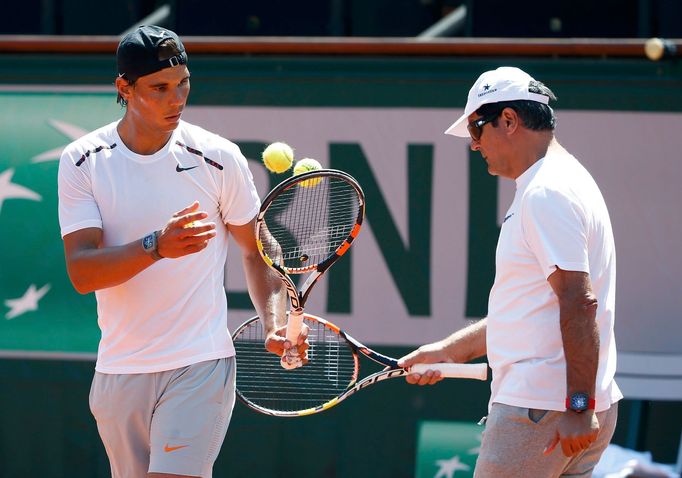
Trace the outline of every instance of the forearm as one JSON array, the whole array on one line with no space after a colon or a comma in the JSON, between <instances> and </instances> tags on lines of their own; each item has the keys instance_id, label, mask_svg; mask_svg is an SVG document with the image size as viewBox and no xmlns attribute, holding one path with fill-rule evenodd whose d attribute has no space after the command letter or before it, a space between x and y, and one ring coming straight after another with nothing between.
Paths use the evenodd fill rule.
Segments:
<instances>
[{"instance_id":1,"label":"forearm","mask_svg":"<svg viewBox=\"0 0 682 478\"><path fill-rule=\"evenodd\" d=\"M487 318L484 318L454 333L442 341L444 350L450 360L456 363L464 363L486 355L487 351L486 342Z\"/></svg>"},{"instance_id":2,"label":"forearm","mask_svg":"<svg viewBox=\"0 0 682 478\"><path fill-rule=\"evenodd\" d=\"M119 285L130 279L155 262L149 254L145 253L140 240L121 246L83 249L71 255L67 264L68 274L76 290L83 294Z\"/></svg>"},{"instance_id":3,"label":"forearm","mask_svg":"<svg viewBox=\"0 0 682 478\"><path fill-rule=\"evenodd\" d=\"M243 263L249 294L258 315L261 319L265 329L266 335L273 331L276 327L284 325L287 305L287 295L281 279L267 266L258 253L243 254Z\"/></svg>"},{"instance_id":4,"label":"forearm","mask_svg":"<svg viewBox=\"0 0 682 478\"><path fill-rule=\"evenodd\" d=\"M597 302L593 297L588 296L582 298L560 301L560 319L562 338L567 370L567 396L577 392L585 392L594 398L599 357L599 335L596 320Z\"/></svg>"}]
</instances>

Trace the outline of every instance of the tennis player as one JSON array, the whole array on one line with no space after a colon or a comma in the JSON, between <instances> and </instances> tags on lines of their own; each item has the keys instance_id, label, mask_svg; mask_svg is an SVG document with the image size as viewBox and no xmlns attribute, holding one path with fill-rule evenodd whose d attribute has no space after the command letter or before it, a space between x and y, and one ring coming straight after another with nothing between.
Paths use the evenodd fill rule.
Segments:
<instances>
[{"instance_id":1,"label":"tennis player","mask_svg":"<svg viewBox=\"0 0 682 478\"><path fill-rule=\"evenodd\" d=\"M117 49L118 77L116 81L118 100L126 109L122 119L92 132L69 145L62 154L58 175L60 223L69 277L80 294L95 291L101 338L90 398L90 407L109 458L113 477L174 476L209 477L225 435L234 405L235 351L227 327L227 306L223 280L229 233L240 248L250 296L267 332L266 348L279 355L291 345L282 338L286 295L281 282L259 257L253 225L260 203L245 157L234 143L180 119L191 88L185 48L175 33L157 26L142 26L124 37Z\"/></svg>"},{"instance_id":2,"label":"tennis player","mask_svg":"<svg viewBox=\"0 0 682 478\"><path fill-rule=\"evenodd\" d=\"M489 412L474 476L478 478L589 477L613 435L621 393L614 380L616 365L616 346L614 336L616 258L610 218L602 194L590 174L554 137L556 118L548 102L557 98L549 88L518 68L504 67L483 73L471 88L463 115L445 133L471 139L471 149L481 153L491 174L516 181L516 194L502 224L496 254L496 275L489 299L488 317L440 341L423 346L399 360L403 367L416 363L465 362L487 354L493 374ZM433 384L441 379L437 372L429 371L422 375L410 374L407 379L410 383ZM552 451L559 443L561 451Z\"/></svg>"}]
</instances>

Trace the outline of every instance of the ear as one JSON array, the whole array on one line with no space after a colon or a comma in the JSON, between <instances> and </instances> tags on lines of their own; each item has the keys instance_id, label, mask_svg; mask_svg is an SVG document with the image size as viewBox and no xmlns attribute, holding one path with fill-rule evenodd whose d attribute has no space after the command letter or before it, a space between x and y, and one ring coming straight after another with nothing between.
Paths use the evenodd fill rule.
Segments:
<instances>
[{"instance_id":1,"label":"ear","mask_svg":"<svg viewBox=\"0 0 682 478\"><path fill-rule=\"evenodd\" d=\"M511 134L515 132L520 125L520 119L517 113L514 109L510 108L505 108L501 114L499 120L502 127L506 130L507 134Z\"/></svg>"},{"instance_id":2,"label":"ear","mask_svg":"<svg viewBox=\"0 0 682 478\"><path fill-rule=\"evenodd\" d=\"M121 77L117 77L115 81L115 85L119 94L127 103L132 93L133 85L131 84L125 79Z\"/></svg>"}]
</instances>

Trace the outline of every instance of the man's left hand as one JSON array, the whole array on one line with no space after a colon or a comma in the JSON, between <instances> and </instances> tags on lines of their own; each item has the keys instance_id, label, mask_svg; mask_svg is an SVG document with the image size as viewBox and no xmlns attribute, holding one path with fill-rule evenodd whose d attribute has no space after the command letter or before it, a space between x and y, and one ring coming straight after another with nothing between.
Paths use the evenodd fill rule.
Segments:
<instances>
[{"instance_id":1,"label":"man's left hand","mask_svg":"<svg viewBox=\"0 0 682 478\"><path fill-rule=\"evenodd\" d=\"M545 448L543 455L549 455L560 442L564 456L570 457L574 456L587 449L597 438L599 431L599 423L596 414L592 409L584 412L577 413L573 411L567 411L563 413L559 421L555 435Z\"/></svg>"},{"instance_id":2,"label":"man's left hand","mask_svg":"<svg viewBox=\"0 0 682 478\"><path fill-rule=\"evenodd\" d=\"M277 355L282 356L289 350L295 347L296 349L296 354L301 357L303 364L308 363L308 350L310 345L308 341L309 327L304 323L296 344L292 344L289 340L286 339L286 325L279 327L266 336L265 347L268 351Z\"/></svg>"}]
</instances>

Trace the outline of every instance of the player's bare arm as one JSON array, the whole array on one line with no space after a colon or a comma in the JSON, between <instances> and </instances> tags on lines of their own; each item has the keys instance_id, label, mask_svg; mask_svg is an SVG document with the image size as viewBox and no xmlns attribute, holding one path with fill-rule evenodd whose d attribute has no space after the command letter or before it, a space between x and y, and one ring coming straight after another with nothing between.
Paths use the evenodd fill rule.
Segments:
<instances>
[{"instance_id":1,"label":"player's bare arm","mask_svg":"<svg viewBox=\"0 0 682 478\"><path fill-rule=\"evenodd\" d=\"M99 228L86 228L63 236L67 270L72 283L77 291L83 294L122 284L153 264L157 261L142 248L142 238L121 246L103 247L103 231ZM157 252L163 258L176 258L201 251L207 246L209 240L215 237L215 224L209 223L188 227L184 227L195 221L199 221L207 217L207 213L199 210L199 204L195 203L175 213L163 229L157 235Z\"/></svg>"},{"instance_id":2,"label":"player's bare arm","mask_svg":"<svg viewBox=\"0 0 682 478\"><path fill-rule=\"evenodd\" d=\"M228 229L239 246L242 254L242 258L249 294L258 315L261 319L264 327L266 338L265 346L271 352L281 356L284 352L285 342L284 333L286 326L286 312L287 296L282 282L263 261L257 248L255 233L255 219L242 226L228 225ZM300 344L305 348L305 330Z\"/></svg>"},{"instance_id":3,"label":"player's bare arm","mask_svg":"<svg viewBox=\"0 0 682 478\"><path fill-rule=\"evenodd\" d=\"M559 301L560 311L560 323L564 350L567 366L567 396L580 392L586 393L594 400L599 351L599 335L596 322L597 300L592 291L589 275L583 272L568 271L557 268L548 280ZM594 409L578 412L568 410L563 414L558 426L556 435L546 448L546 453L550 453L559 442L565 456L574 456L590 446L596 438L599 431L599 425Z\"/></svg>"},{"instance_id":4,"label":"player's bare arm","mask_svg":"<svg viewBox=\"0 0 682 478\"><path fill-rule=\"evenodd\" d=\"M487 319L482 319L452 334L446 338L433 343L424 345L399 360L399 366L408 367L417 363L438 363L442 362L463 363L484 356L486 352L486 335ZM438 383L442 378L437 371L429 371L423 374L414 373L406 376L406 380L411 384L428 385Z\"/></svg>"}]
</instances>

